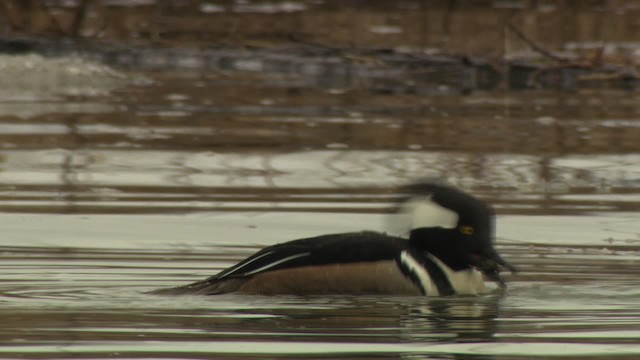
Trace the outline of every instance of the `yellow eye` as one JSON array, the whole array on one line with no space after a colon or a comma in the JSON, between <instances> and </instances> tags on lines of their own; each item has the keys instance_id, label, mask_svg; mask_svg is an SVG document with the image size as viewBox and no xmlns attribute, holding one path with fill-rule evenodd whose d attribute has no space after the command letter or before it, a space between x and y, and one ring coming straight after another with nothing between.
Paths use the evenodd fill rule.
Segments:
<instances>
[{"instance_id":1,"label":"yellow eye","mask_svg":"<svg viewBox=\"0 0 640 360\"><path fill-rule=\"evenodd\" d=\"M461 226L460 228L460 232L465 235L473 235L474 231L474 228L470 226Z\"/></svg>"}]
</instances>

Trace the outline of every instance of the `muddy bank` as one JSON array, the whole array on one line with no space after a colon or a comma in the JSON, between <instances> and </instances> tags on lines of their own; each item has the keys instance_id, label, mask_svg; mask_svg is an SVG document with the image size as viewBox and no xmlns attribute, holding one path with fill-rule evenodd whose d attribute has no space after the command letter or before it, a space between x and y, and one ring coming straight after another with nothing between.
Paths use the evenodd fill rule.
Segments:
<instances>
[{"instance_id":1,"label":"muddy bank","mask_svg":"<svg viewBox=\"0 0 640 360\"><path fill-rule=\"evenodd\" d=\"M0 17L4 17L10 30L0 42L0 51L7 53L36 53L54 55L80 52L111 65L142 70L237 71L291 74L326 79L324 86L352 86L354 81L366 79L373 90L423 94L447 87L461 93L478 89L520 89L543 88L566 89L601 87L635 89L638 85L637 71L640 60L638 49L636 20L640 10L630 1L610 3L561 1L548 3L525 1L502 2L496 1L401 1L393 2L325 1L256 2L158 1L123 2L109 1L38 5L5 0L5 6L0 8Z\"/></svg>"}]
</instances>

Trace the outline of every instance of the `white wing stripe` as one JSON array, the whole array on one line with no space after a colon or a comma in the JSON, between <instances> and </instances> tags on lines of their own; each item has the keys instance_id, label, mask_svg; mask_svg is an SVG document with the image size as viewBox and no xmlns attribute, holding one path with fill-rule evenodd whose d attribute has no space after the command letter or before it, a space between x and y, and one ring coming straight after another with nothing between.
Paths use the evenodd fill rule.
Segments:
<instances>
[{"instance_id":1,"label":"white wing stripe","mask_svg":"<svg viewBox=\"0 0 640 360\"><path fill-rule=\"evenodd\" d=\"M270 251L268 252L248 261L244 263L241 263L235 266L228 269L219 275L219 277L224 277L236 272L250 264L262 258L272 254L274 253L274 251Z\"/></svg>"},{"instance_id":2,"label":"white wing stripe","mask_svg":"<svg viewBox=\"0 0 640 360\"><path fill-rule=\"evenodd\" d=\"M276 266L285 262L298 258L310 255L309 251L304 253L296 254L279 260L252 271L246 273L245 275L251 275L268 269Z\"/></svg>"}]
</instances>

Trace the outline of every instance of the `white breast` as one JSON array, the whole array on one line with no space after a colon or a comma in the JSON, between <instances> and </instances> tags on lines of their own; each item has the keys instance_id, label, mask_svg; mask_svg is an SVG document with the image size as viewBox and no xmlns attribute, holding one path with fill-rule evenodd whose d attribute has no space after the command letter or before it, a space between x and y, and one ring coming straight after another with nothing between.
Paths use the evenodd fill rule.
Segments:
<instances>
[{"instance_id":1,"label":"white breast","mask_svg":"<svg viewBox=\"0 0 640 360\"><path fill-rule=\"evenodd\" d=\"M473 268L460 271L454 271L436 257L430 254L426 254L445 274L457 295L477 295L485 291L484 279L480 272ZM416 276L427 296L439 296L440 294L430 275L420 263L412 256L406 250L401 253L400 259L404 266Z\"/></svg>"},{"instance_id":2,"label":"white breast","mask_svg":"<svg viewBox=\"0 0 640 360\"><path fill-rule=\"evenodd\" d=\"M485 286L482 274L474 268L470 268L462 271L454 271L436 257L429 254L427 256L431 259L444 271L456 293L462 295L477 295L485 291Z\"/></svg>"}]
</instances>

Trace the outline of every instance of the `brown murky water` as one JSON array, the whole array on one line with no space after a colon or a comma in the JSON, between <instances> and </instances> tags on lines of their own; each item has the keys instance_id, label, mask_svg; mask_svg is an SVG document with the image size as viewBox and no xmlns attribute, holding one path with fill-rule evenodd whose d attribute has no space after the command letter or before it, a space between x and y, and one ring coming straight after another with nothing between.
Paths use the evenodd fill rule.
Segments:
<instances>
[{"instance_id":1,"label":"brown murky water","mask_svg":"<svg viewBox=\"0 0 640 360\"><path fill-rule=\"evenodd\" d=\"M13 56L0 58L1 72L11 68L12 82L3 75L0 105L0 320L0 357L39 358L167 357L176 358L455 358L496 359L531 358L637 358L640 354L640 279L637 272L640 253L640 101L638 93L614 89L578 90L568 93L538 90L508 93L480 92L461 94L446 87L425 92L368 91L369 81L334 82L320 71L314 80L299 74L264 73L245 63L245 71L122 72L72 57L55 59ZM394 231L387 213L397 199L396 186L420 177L441 177L493 203L498 211L498 245L505 258L520 268L505 293L439 299L358 297L162 297L143 294L148 290L190 282L211 275L266 245L310 235L365 229Z\"/></svg>"}]
</instances>

